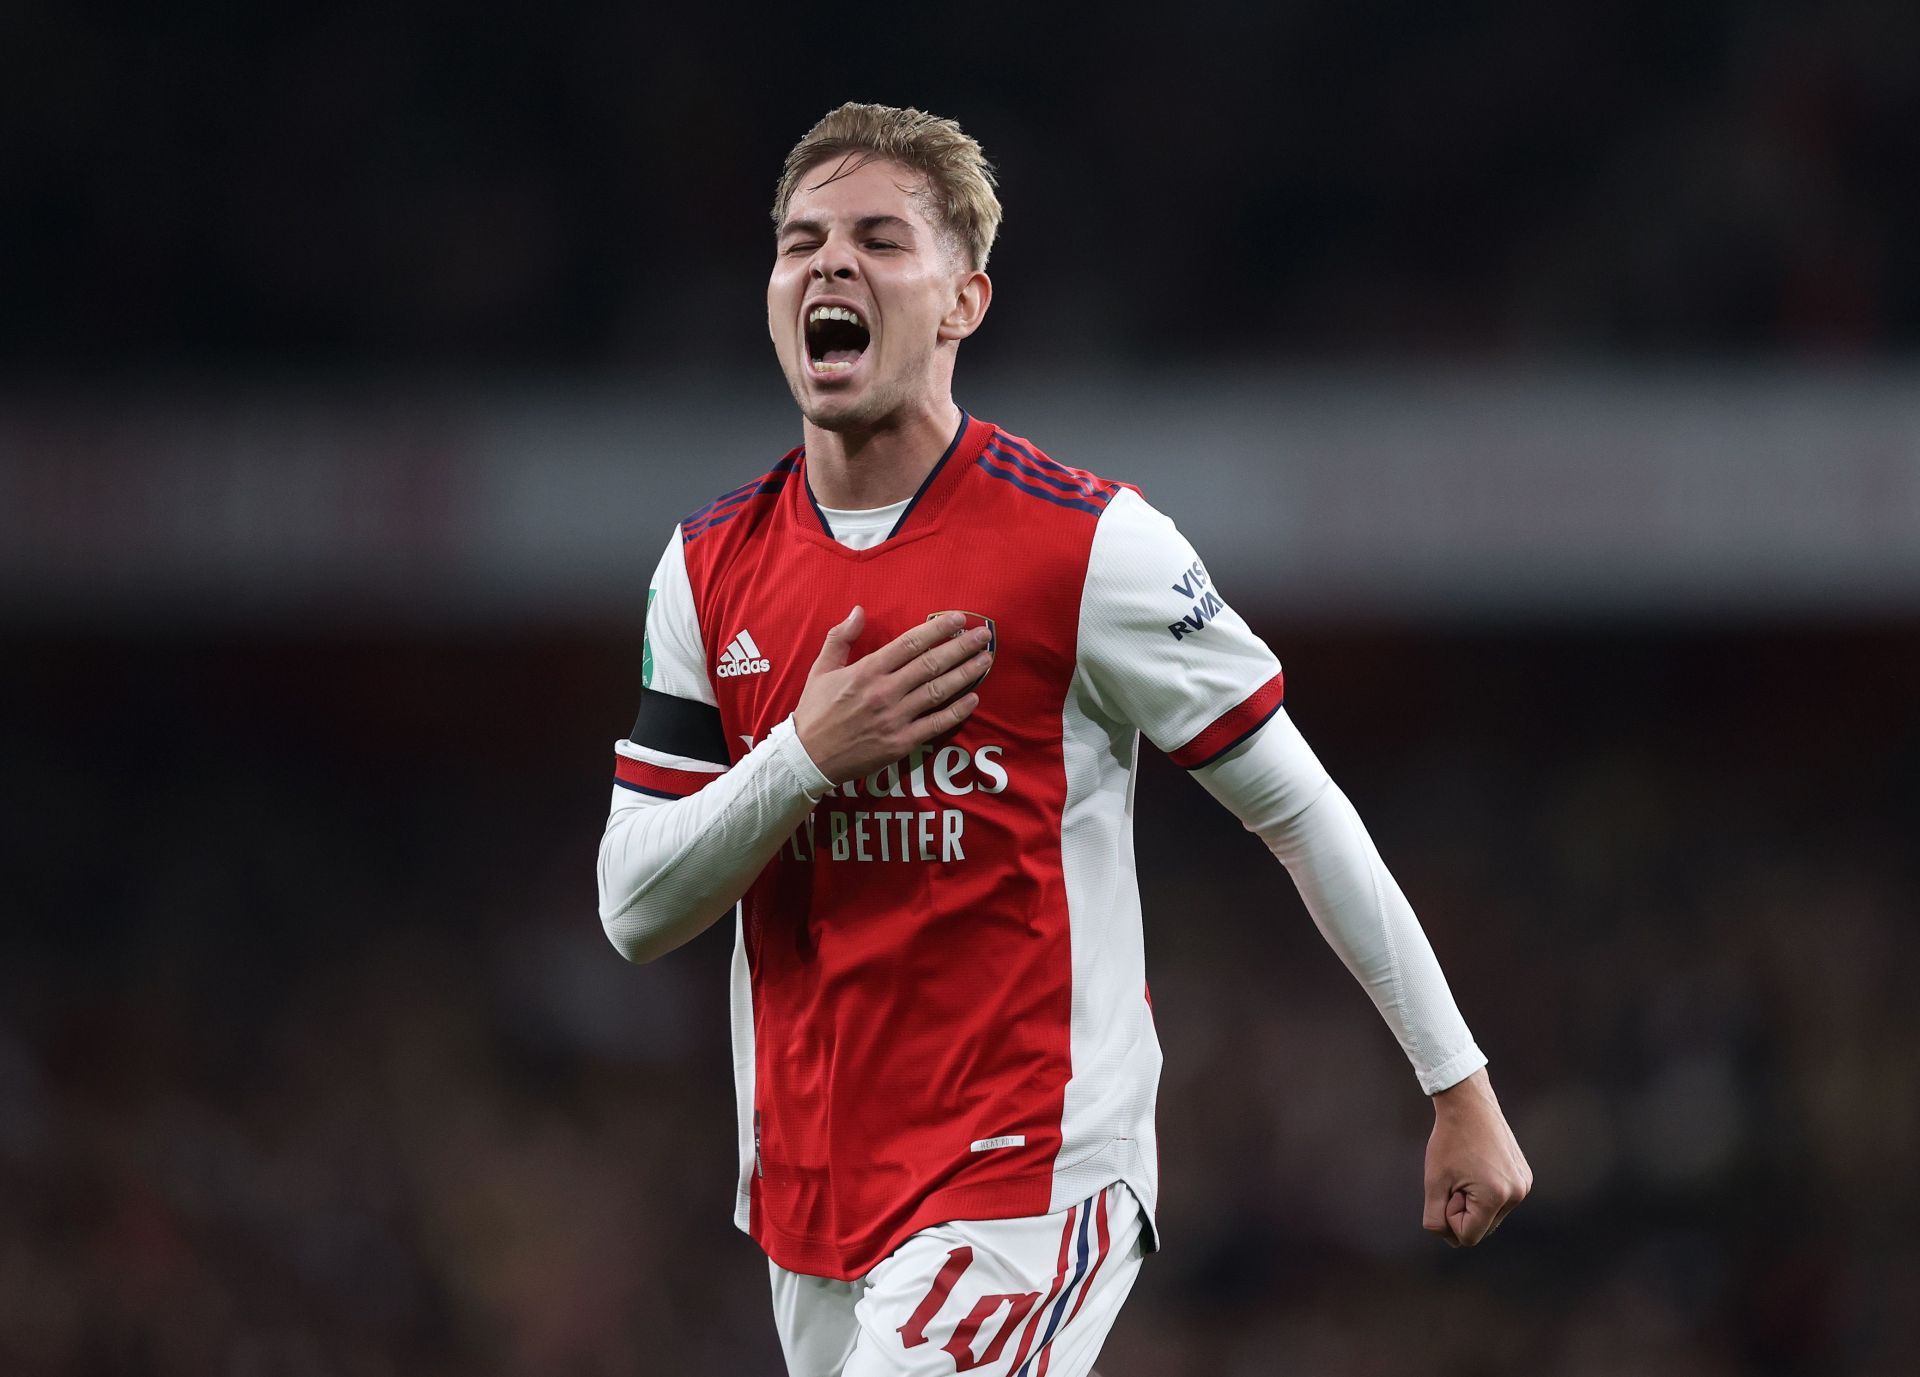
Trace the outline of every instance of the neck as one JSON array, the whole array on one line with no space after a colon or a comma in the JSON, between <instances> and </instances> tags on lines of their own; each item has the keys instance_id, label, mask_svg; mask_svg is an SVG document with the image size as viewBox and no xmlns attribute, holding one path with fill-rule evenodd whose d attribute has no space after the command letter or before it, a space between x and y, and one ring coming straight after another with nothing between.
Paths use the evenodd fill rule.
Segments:
<instances>
[{"instance_id":1,"label":"neck","mask_svg":"<svg viewBox=\"0 0 1920 1377\"><path fill-rule=\"evenodd\" d=\"M882 507L911 497L945 452L960 423L960 410L947 395L937 401L898 413L874 427L830 432L806 421L803 426L809 482L815 498L822 506L850 510Z\"/></svg>"}]
</instances>

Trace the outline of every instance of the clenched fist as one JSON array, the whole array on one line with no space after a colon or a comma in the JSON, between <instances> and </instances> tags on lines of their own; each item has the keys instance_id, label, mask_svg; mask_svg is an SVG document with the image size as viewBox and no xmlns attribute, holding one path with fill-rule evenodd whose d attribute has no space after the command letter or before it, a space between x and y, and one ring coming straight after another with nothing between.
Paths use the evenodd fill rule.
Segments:
<instances>
[{"instance_id":1,"label":"clenched fist","mask_svg":"<svg viewBox=\"0 0 1920 1377\"><path fill-rule=\"evenodd\" d=\"M1471 1246L1485 1239L1530 1191L1534 1176L1495 1099L1485 1068L1433 1097L1436 1117L1426 1153L1423 1228L1442 1236L1451 1247Z\"/></svg>"}]
</instances>

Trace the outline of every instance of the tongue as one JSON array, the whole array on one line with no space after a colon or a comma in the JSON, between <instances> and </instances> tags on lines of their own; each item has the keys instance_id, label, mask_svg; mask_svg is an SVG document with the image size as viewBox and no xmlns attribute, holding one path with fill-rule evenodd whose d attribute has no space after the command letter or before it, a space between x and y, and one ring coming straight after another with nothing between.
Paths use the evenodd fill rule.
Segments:
<instances>
[{"instance_id":1,"label":"tongue","mask_svg":"<svg viewBox=\"0 0 1920 1377\"><path fill-rule=\"evenodd\" d=\"M858 349L842 348L828 350L822 357L822 361L828 363L852 363L860 357L863 351Z\"/></svg>"}]
</instances>

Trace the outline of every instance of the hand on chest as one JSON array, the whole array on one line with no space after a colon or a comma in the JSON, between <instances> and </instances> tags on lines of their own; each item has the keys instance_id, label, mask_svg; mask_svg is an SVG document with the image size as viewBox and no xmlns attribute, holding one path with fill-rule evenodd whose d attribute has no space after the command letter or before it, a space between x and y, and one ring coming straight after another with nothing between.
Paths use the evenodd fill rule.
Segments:
<instances>
[{"instance_id":1,"label":"hand on chest","mask_svg":"<svg viewBox=\"0 0 1920 1377\"><path fill-rule=\"evenodd\" d=\"M866 609L866 625L853 649L854 661L874 653L909 629L950 610L965 612L968 626L987 626L996 661L978 688L982 701L975 717L1004 728L1030 726L1021 719L1038 714L1056 720L1073 659L1073 628L1048 625L1029 611L1032 600L1008 570L969 568L930 549L931 558L895 564L881 560L842 568L826 563L771 573L766 577L732 581L717 591L705 621L711 629L710 673L727 738L735 760L795 709L829 631L857 604Z\"/></svg>"}]
</instances>

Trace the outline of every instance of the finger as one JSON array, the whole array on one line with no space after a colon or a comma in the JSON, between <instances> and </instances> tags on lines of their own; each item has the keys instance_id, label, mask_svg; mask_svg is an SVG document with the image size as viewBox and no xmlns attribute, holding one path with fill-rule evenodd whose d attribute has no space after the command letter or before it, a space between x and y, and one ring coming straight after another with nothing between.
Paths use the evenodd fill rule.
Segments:
<instances>
[{"instance_id":1,"label":"finger","mask_svg":"<svg viewBox=\"0 0 1920 1377\"><path fill-rule=\"evenodd\" d=\"M926 651L893 673L891 678L896 690L904 696L917 687L923 687L946 675L967 665L988 647L991 637L985 627L975 627ZM956 689L945 696L950 699L958 694ZM971 681L962 680L963 687Z\"/></svg>"},{"instance_id":2,"label":"finger","mask_svg":"<svg viewBox=\"0 0 1920 1377\"><path fill-rule=\"evenodd\" d=\"M979 704L979 694L968 693L925 716L917 719L911 724L908 751L960 726Z\"/></svg>"},{"instance_id":3,"label":"finger","mask_svg":"<svg viewBox=\"0 0 1920 1377\"><path fill-rule=\"evenodd\" d=\"M965 615L955 610L912 627L869 656L882 672L891 673L909 664L928 651L952 639L965 626Z\"/></svg>"},{"instance_id":4,"label":"finger","mask_svg":"<svg viewBox=\"0 0 1920 1377\"><path fill-rule=\"evenodd\" d=\"M864 626L865 618L863 606L856 605L844 620L828 631L814 666L815 674L841 668L848 662L852 647Z\"/></svg>"},{"instance_id":5,"label":"finger","mask_svg":"<svg viewBox=\"0 0 1920 1377\"><path fill-rule=\"evenodd\" d=\"M992 654L984 649L975 653L955 667L920 686L905 700L908 710L916 718L943 707L971 688L987 673L992 661Z\"/></svg>"},{"instance_id":6,"label":"finger","mask_svg":"<svg viewBox=\"0 0 1920 1377\"><path fill-rule=\"evenodd\" d=\"M903 664L887 672L893 690L904 701L913 690L964 664L987 646L991 634L983 627L976 627L951 637L943 637ZM878 659L881 653L877 651L872 659Z\"/></svg>"},{"instance_id":7,"label":"finger","mask_svg":"<svg viewBox=\"0 0 1920 1377\"><path fill-rule=\"evenodd\" d=\"M1499 1208L1490 1227L1487 1232L1490 1236L1504 1221L1524 1198L1525 1193L1523 1189L1510 1196Z\"/></svg>"}]
</instances>

